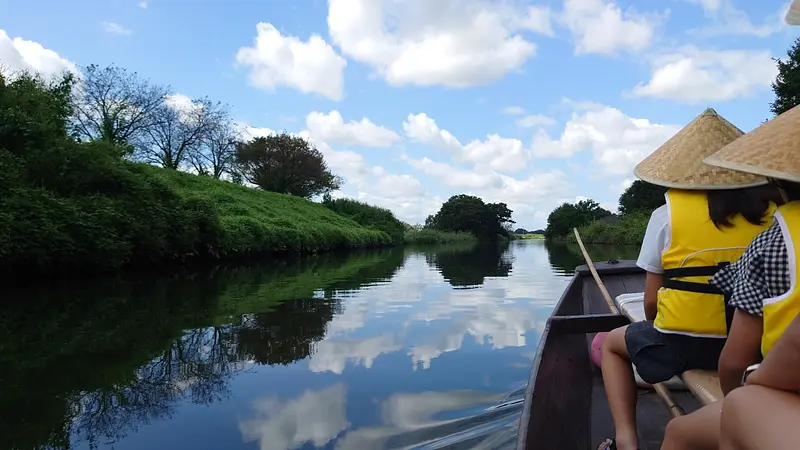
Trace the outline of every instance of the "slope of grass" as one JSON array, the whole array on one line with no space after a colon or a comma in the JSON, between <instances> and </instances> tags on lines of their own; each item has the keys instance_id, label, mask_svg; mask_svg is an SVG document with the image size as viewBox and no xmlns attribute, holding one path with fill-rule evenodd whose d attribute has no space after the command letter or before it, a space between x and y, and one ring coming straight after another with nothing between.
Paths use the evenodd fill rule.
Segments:
<instances>
[{"instance_id":1,"label":"slope of grass","mask_svg":"<svg viewBox=\"0 0 800 450\"><path fill-rule=\"evenodd\" d=\"M207 177L142 165L140 169L144 173L159 179L186 199L199 199L212 205L219 217L222 232L217 253L221 256L268 252L309 253L339 249L373 247L392 244L392 238L385 232L365 227L350 219L332 211L322 205L298 197L262 191Z\"/></svg>"},{"instance_id":2,"label":"slope of grass","mask_svg":"<svg viewBox=\"0 0 800 450\"><path fill-rule=\"evenodd\" d=\"M476 235L466 232L447 232L426 228L421 229L412 229L406 230L403 241L407 244L420 244L424 245L433 244L446 244L462 242L473 242L477 241Z\"/></svg>"}]
</instances>

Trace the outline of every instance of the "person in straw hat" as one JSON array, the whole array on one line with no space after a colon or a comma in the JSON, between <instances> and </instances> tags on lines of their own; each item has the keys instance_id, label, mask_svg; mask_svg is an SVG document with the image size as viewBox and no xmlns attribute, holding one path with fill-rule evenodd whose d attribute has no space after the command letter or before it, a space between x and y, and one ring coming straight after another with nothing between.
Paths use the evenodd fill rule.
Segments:
<instances>
[{"instance_id":1,"label":"person in straw hat","mask_svg":"<svg viewBox=\"0 0 800 450\"><path fill-rule=\"evenodd\" d=\"M653 384L665 381L689 369L716 369L733 312L726 307L724 294L708 284L708 280L722 265L735 261L753 239L772 222L772 214L780 197L764 177L706 165L703 159L740 137L743 132L709 108L687 125L637 166L634 171L637 177L647 182L669 188L666 194L666 204L652 213L636 265L647 271L644 296L644 307L647 321L637 322L611 331L603 344L601 362L602 373L615 428L615 438L605 440L597 449L638 449L636 422L636 391L632 363L643 381Z\"/></svg>"},{"instance_id":2,"label":"person in straw hat","mask_svg":"<svg viewBox=\"0 0 800 450\"><path fill-rule=\"evenodd\" d=\"M744 375L755 370L747 382L794 391L800 390L796 368L800 366L800 331L791 335L788 325L800 312L800 292L797 285L798 255L800 239L800 141L796 134L800 127L800 105L784 113L747 134L707 158L706 164L766 177L779 188L786 203L780 206L775 214L775 224L757 236L737 262L720 270L710 282L728 294L731 302L737 305L736 319L720 358L720 380L727 367L732 381L742 373L742 369L764 357L764 364L755 371L756 366L750 366ZM723 400L670 422L667 428L662 449L773 448L793 448L800 436L792 435L792 445L776 430L790 418L796 423L800 416L800 398L779 393L766 393L760 405L755 405L753 399L758 397L761 388L744 390L737 389ZM777 343L785 333L790 342L782 344L795 362L789 365L767 364L767 361L785 361L786 355L772 356L782 346ZM741 437L741 443L753 442L752 437L757 436L758 445L732 446L731 435ZM794 384L786 389L786 368L793 371ZM779 419L765 407L771 403L780 413ZM722 438L727 444L720 442L720 414L723 414ZM800 322L795 320L794 329L800 328Z\"/></svg>"}]
</instances>

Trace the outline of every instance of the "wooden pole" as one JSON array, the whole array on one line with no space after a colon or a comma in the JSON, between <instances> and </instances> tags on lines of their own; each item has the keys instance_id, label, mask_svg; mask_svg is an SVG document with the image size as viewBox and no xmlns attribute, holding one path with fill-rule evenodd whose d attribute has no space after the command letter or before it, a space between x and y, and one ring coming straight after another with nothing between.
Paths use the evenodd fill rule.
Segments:
<instances>
[{"instance_id":1,"label":"wooden pole","mask_svg":"<svg viewBox=\"0 0 800 450\"><path fill-rule=\"evenodd\" d=\"M619 313L610 295L600 277L582 241L577 228L573 229L577 241L588 267L611 312L614 313ZM653 389L668 408L670 415L674 418L686 414L679 404L673 399L669 390L663 383L653 384Z\"/></svg>"}]
</instances>

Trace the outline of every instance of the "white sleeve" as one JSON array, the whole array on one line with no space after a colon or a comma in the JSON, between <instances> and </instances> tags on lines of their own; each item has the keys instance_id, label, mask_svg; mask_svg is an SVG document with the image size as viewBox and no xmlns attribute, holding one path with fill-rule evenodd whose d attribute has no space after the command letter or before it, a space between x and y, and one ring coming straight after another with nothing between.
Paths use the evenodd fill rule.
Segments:
<instances>
[{"instance_id":1,"label":"white sleeve","mask_svg":"<svg viewBox=\"0 0 800 450\"><path fill-rule=\"evenodd\" d=\"M658 274L663 273L661 257L662 253L668 248L671 238L670 234L669 213L667 205L662 205L651 214L642 244L637 262L637 266L649 272Z\"/></svg>"}]
</instances>

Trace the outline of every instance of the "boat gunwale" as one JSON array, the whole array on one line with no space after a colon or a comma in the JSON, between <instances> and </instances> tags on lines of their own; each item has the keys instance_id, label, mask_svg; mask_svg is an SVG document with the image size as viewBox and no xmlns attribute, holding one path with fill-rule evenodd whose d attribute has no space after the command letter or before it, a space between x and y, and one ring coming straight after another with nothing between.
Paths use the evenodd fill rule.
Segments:
<instances>
[{"instance_id":1,"label":"boat gunwale","mask_svg":"<svg viewBox=\"0 0 800 450\"><path fill-rule=\"evenodd\" d=\"M553 342L550 338L559 335L603 332L629 324L629 319L618 313L608 313L584 314L586 306L583 301L583 292L585 277L592 275L587 265L581 265L576 267L572 277L556 303L551 314L548 318L540 338L532 365L527 387L525 393L522 413L520 417L516 443L516 449L521 450L528 448L527 444L529 433L534 395L536 391L536 383L539 377L545 348ZM594 263L598 276L622 276L643 273L643 269L636 266L633 260ZM563 310L568 306L576 306L571 302L579 302L580 314L563 314Z\"/></svg>"}]
</instances>

